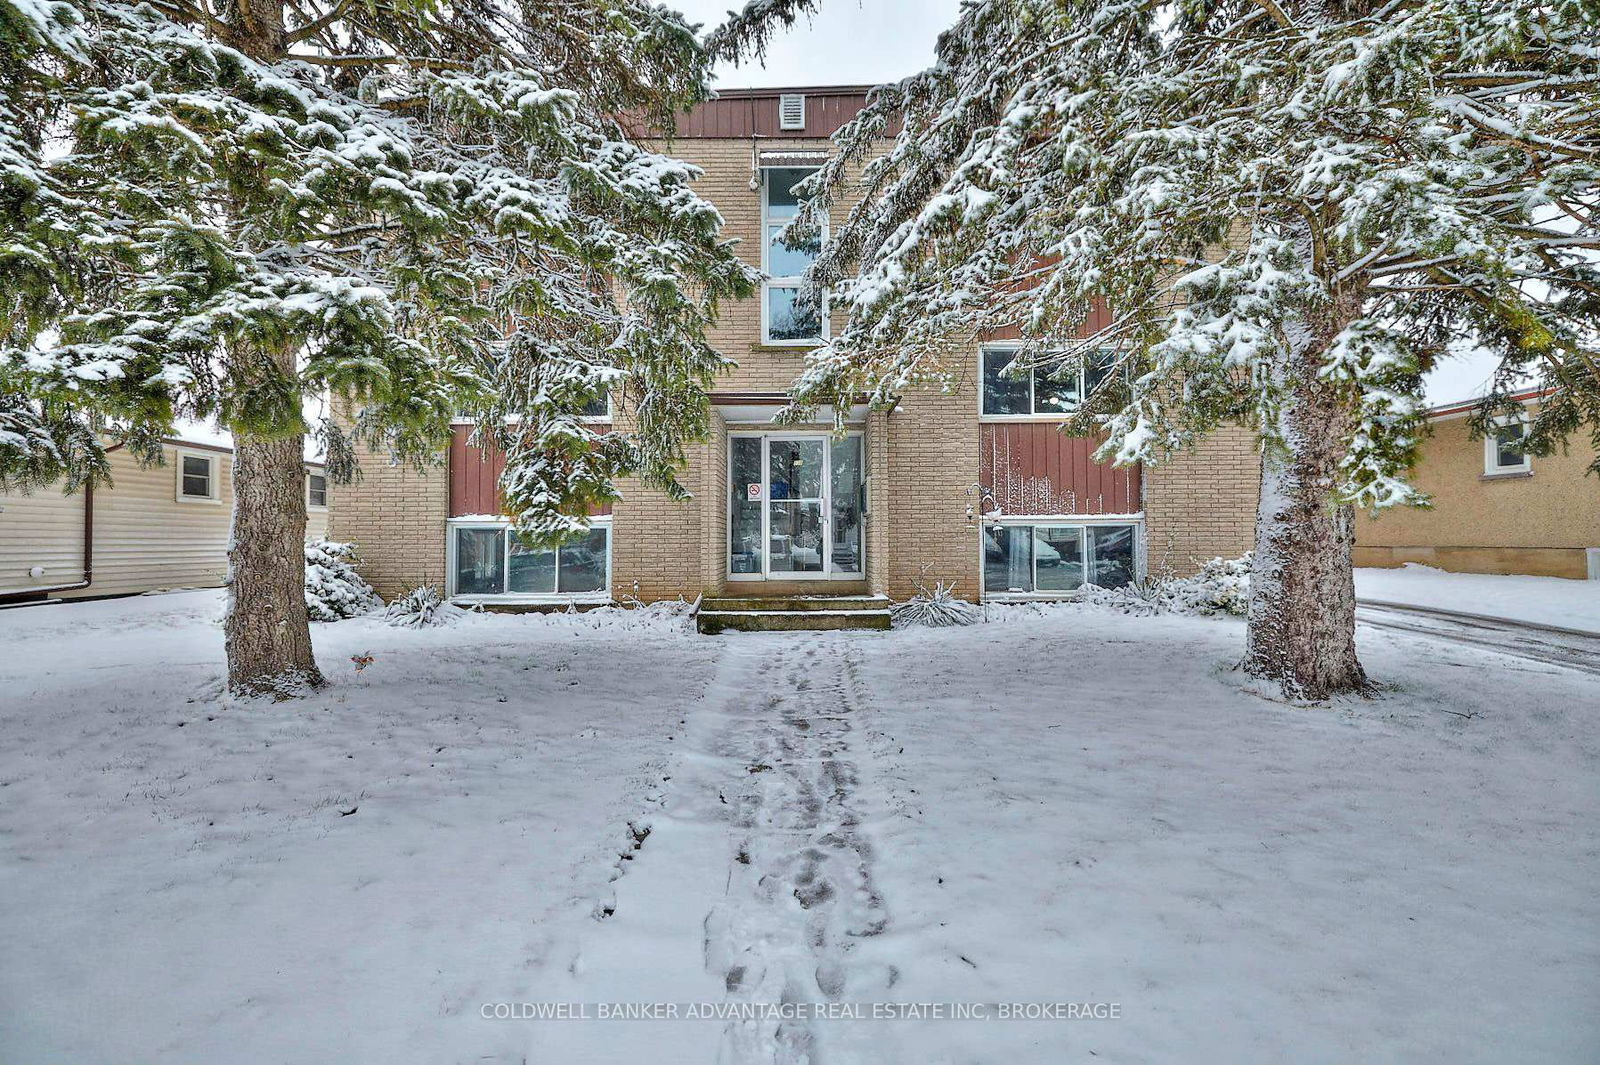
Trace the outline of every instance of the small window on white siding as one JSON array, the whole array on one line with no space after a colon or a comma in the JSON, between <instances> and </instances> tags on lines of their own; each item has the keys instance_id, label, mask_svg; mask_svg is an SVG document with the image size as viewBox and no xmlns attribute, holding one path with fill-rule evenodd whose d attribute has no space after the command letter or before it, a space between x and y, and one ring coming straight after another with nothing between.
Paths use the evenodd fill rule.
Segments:
<instances>
[{"instance_id":1,"label":"small window on white siding","mask_svg":"<svg viewBox=\"0 0 1600 1065\"><path fill-rule=\"evenodd\" d=\"M325 474L309 472L307 476L307 504L310 509L325 509L327 505L327 479Z\"/></svg>"},{"instance_id":2,"label":"small window on white siding","mask_svg":"<svg viewBox=\"0 0 1600 1065\"><path fill-rule=\"evenodd\" d=\"M803 130L805 126L805 118L806 100L804 94L781 94L779 98L779 125L781 130Z\"/></svg>"},{"instance_id":3,"label":"small window on white siding","mask_svg":"<svg viewBox=\"0 0 1600 1065\"><path fill-rule=\"evenodd\" d=\"M1504 420L1496 424L1493 431L1485 437L1485 476L1531 473L1531 462L1522 445L1526 430L1526 423L1521 418Z\"/></svg>"},{"instance_id":4,"label":"small window on white siding","mask_svg":"<svg viewBox=\"0 0 1600 1065\"><path fill-rule=\"evenodd\" d=\"M177 499L181 502L214 502L218 500L217 456L212 454L179 451L177 458Z\"/></svg>"}]
</instances>

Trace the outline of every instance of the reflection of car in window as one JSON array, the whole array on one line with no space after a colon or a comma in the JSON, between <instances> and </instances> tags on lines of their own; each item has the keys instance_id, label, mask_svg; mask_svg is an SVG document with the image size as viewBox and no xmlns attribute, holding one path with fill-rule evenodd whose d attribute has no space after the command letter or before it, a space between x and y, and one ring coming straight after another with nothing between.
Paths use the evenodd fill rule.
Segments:
<instances>
[{"instance_id":1,"label":"reflection of car in window","mask_svg":"<svg viewBox=\"0 0 1600 1065\"><path fill-rule=\"evenodd\" d=\"M1034 556L1037 566L1056 566L1062 563L1062 555L1048 543L1036 536L1034 540ZM985 529L983 533L986 558L992 560L1005 558L1005 552L989 530Z\"/></svg>"}]
</instances>

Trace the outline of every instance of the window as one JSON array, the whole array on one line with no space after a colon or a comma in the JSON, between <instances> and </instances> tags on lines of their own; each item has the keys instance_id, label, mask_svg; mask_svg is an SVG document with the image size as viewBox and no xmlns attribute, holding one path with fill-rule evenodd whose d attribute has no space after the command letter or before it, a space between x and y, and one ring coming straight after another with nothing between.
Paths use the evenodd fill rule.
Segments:
<instances>
[{"instance_id":1,"label":"window","mask_svg":"<svg viewBox=\"0 0 1600 1065\"><path fill-rule=\"evenodd\" d=\"M532 549L510 533L507 524L488 525L455 525L451 531L450 583L452 596L533 596L606 598L609 585L609 525L596 524L581 536L555 549Z\"/></svg>"},{"instance_id":2,"label":"window","mask_svg":"<svg viewBox=\"0 0 1600 1065\"><path fill-rule=\"evenodd\" d=\"M611 417L609 395L592 399L585 403L581 411L581 417L586 420L599 421L609 421Z\"/></svg>"},{"instance_id":3,"label":"window","mask_svg":"<svg viewBox=\"0 0 1600 1065\"><path fill-rule=\"evenodd\" d=\"M1137 527L1130 524L1104 525L1029 525L1005 524L982 529L984 594L991 595L1071 592L1089 583L1106 588L1125 586L1134 580L1136 572L1135 548Z\"/></svg>"},{"instance_id":4,"label":"window","mask_svg":"<svg viewBox=\"0 0 1600 1065\"><path fill-rule=\"evenodd\" d=\"M177 498L179 502L218 502L217 456L212 454L178 451Z\"/></svg>"},{"instance_id":5,"label":"window","mask_svg":"<svg viewBox=\"0 0 1600 1065\"><path fill-rule=\"evenodd\" d=\"M787 247L777 236L795 215L800 202L792 187L815 171L806 168L776 167L762 170L762 201L764 234L763 269L769 277L763 292L763 341L776 344L794 344L816 342L824 337L825 319L815 311L799 305L798 298L803 276L820 249L820 236L799 247Z\"/></svg>"},{"instance_id":6,"label":"window","mask_svg":"<svg viewBox=\"0 0 1600 1065\"><path fill-rule=\"evenodd\" d=\"M985 347L981 353L982 415L989 416L1048 417L1070 413L1075 410L1083 397L1092 393L1113 371L1115 353L1109 350L1097 352L1089 358L1083 371L1054 372L1040 368L1013 377L1004 373L1019 353L1015 347Z\"/></svg>"},{"instance_id":7,"label":"window","mask_svg":"<svg viewBox=\"0 0 1600 1065\"><path fill-rule=\"evenodd\" d=\"M326 475L308 471L307 478L307 506L313 509L326 509L328 488Z\"/></svg>"},{"instance_id":8,"label":"window","mask_svg":"<svg viewBox=\"0 0 1600 1065\"><path fill-rule=\"evenodd\" d=\"M1526 423L1520 419L1498 421L1493 430L1485 439L1485 476L1531 473L1531 460L1521 445L1526 431Z\"/></svg>"}]
</instances>

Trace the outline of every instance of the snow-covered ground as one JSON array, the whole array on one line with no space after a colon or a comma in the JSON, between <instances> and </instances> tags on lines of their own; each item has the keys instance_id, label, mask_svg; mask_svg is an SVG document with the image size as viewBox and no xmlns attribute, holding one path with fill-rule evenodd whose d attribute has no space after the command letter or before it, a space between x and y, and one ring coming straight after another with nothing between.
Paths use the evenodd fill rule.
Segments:
<instances>
[{"instance_id":1,"label":"snow-covered ground","mask_svg":"<svg viewBox=\"0 0 1600 1065\"><path fill-rule=\"evenodd\" d=\"M1401 633L1367 639L1368 670L1396 687L1379 700L1294 708L1253 695L1228 668L1243 640L1238 621L1124 615L1078 606L990 611L999 620L966 629L695 638L665 623L476 616L451 629L403 633L363 619L314 630L332 687L305 703L224 705L218 698L217 594L206 592L0 613L0 1061L51 1062L947 1062L1574 1062L1600 1059L1600 745L1600 678ZM621 1001L745 1007L745 1020L597 1020L598 1004ZM998 1020L998 1002L1095 1004L1100 1019ZM591 1020L483 1019L498 1004L520 1015L548 1003L585 1004ZM878 1013L982 1003L985 1019L870 1019ZM854 1005L866 1019L822 1019L778 1003ZM358 677L348 657L371 650L376 660Z\"/></svg>"},{"instance_id":2,"label":"snow-covered ground","mask_svg":"<svg viewBox=\"0 0 1600 1065\"><path fill-rule=\"evenodd\" d=\"M1484 615L1600 633L1600 581L1586 581L1549 577L1453 573L1414 563L1397 568L1359 568L1355 572L1357 594L1360 598Z\"/></svg>"}]
</instances>

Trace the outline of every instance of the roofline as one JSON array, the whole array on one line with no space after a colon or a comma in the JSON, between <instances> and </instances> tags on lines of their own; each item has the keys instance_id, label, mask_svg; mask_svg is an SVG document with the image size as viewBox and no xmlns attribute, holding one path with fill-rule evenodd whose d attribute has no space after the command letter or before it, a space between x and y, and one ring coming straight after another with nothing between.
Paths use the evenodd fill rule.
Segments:
<instances>
[{"instance_id":1,"label":"roofline","mask_svg":"<svg viewBox=\"0 0 1600 1065\"><path fill-rule=\"evenodd\" d=\"M1481 405L1483 399L1476 399L1456 401L1429 408L1425 411L1425 416L1430 419L1441 418L1469 412ZM1516 403L1527 403L1555 393L1556 389L1536 387L1509 394L1508 398Z\"/></svg>"},{"instance_id":2,"label":"roofline","mask_svg":"<svg viewBox=\"0 0 1600 1065\"><path fill-rule=\"evenodd\" d=\"M779 87L770 88L760 87L713 89L713 99L743 99L773 97L784 94L831 95L863 95L879 86L875 84L858 84L854 85L822 85Z\"/></svg>"},{"instance_id":3,"label":"roofline","mask_svg":"<svg viewBox=\"0 0 1600 1065\"><path fill-rule=\"evenodd\" d=\"M190 440L177 437L162 437L160 442L164 445L168 445L193 450L200 450L209 451L221 454L233 454L235 449L230 446L207 441ZM304 459L305 466L325 467L325 460Z\"/></svg>"}]
</instances>

